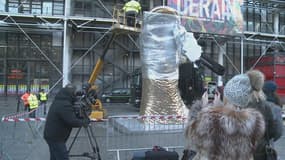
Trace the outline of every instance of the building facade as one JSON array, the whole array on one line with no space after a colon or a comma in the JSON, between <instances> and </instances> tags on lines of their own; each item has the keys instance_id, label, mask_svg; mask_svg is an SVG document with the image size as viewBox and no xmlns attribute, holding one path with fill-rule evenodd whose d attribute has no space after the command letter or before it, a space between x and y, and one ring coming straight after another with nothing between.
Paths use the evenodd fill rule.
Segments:
<instances>
[{"instance_id":1,"label":"building facade","mask_svg":"<svg viewBox=\"0 0 285 160\"><path fill-rule=\"evenodd\" d=\"M10 95L22 94L25 90L30 89L37 92L41 88L47 89L52 92L57 92L58 88L68 83L74 83L79 88L88 81L93 68L101 54L106 51L106 55L103 68L99 76L96 80L100 93L113 88L129 88L131 82L130 77L135 70L140 67L139 38L139 34L124 33L116 35L110 46L106 49L106 44L111 37L112 33L111 28L116 20L114 16L114 11L121 8L126 1L124 0L91 0L0 0L0 94L5 96ZM251 68L255 64L249 59L256 57L272 52L280 52L284 51L285 35L285 2L278 0L244 0L244 4L242 7L244 22L244 30L241 36L235 36L208 34L203 33L199 34L198 42L203 46L203 53L225 66L227 73L223 76L217 76L205 67L205 76L224 84L230 78L234 75L245 71ZM141 0L142 11L148 11L156 6L167 5L167 0Z\"/></svg>"}]
</instances>

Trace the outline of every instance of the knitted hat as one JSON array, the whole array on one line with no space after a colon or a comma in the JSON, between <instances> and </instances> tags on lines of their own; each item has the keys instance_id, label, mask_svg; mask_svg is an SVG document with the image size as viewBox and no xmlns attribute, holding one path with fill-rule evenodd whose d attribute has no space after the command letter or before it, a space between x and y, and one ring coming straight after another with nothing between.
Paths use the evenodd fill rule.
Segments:
<instances>
[{"instance_id":1,"label":"knitted hat","mask_svg":"<svg viewBox=\"0 0 285 160\"><path fill-rule=\"evenodd\" d=\"M237 106L244 107L246 107L253 96L252 95L253 91L260 92L264 83L264 74L259 71L255 70L251 70L245 74L236 75L231 79L227 82L224 88L224 97L231 103Z\"/></svg>"},{"instance_id":2,"label":"knitted hat","mask_svg":"<svg viewBox=\"0 0 285 160\"><path fill-rule=\"evenodd\" d=\"M267 81L264 83L263 90L265 92L275 92L277 88L277 84L273 81Z\"/></svg>"}]
</instances>

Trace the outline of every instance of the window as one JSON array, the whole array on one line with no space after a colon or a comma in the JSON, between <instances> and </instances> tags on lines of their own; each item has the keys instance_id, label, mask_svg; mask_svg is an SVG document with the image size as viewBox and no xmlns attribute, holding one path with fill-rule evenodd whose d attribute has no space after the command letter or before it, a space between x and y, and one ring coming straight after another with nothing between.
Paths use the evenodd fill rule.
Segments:
<instances>
[{"instance_id":1,"label":"window","mask_svg":"<svg viewBox=\"0 0 285 160\"><path fill-rule=\"evenodd\" d=\"M253 17L254 13L253 15L253 9L251 8L247 8L247 11L245 15L246 15L245 21L246 19L247 23L247 30L250 31L254 31L253 19L254 15Z\"/></svg>"},{"instance_id":2,"label":"window","mask_svg":"<svg viewBox=\"0 0 285 160\"><path fill-rule=\"evenodd\" d=\"M0 12L5 12L5 4L6 0L0 0Z\"/></svg>"},{"instance_id":3,"label":"window","mask_svg":"<svg viewBox=\"0 0 285 160\"><path fill-rule=\"evenodd\" d=\"M74 15L79 15L90 16L94 16L92 12L92 3L89 1L78 1L80 0L74 2ZM104 0L104 4L106 3Z\"/></svg>"},{"instance_id":4,"label":"window","mask_svg":"<svg viewBox=\"0 0 285 160\"><path fill-rule=\"evenodd\" d=\"M254 28L255 26L255 32L260 32L261 30L261 23L260 25L261 21L261 13L259 9L254 9L255 12L254 13L255 20L254 18L255 25Z\"/></svg>"},{"instance_id":5,"label":"window","mask_svg":"<svg viewBox=\"0 0 285 160\"><path fill-rule=\"evenodd\" d=\"M53 7L53 15L64 15L64 2L61 0L56 0L55 2L54 0Z\"/></svg>"},{"instance_id":6,"label":"window","mask_svg":"<svg viewBox=\"0 0 285 160\"><path fill-rule=\"evenodd\" d=\"M285 13L283 12L284 13L280 13L279 16L279 30L280 34L285 34Z\"/></svg>"},{"instance_id":7,"label":"window","mask_svg":"<svg viewBox=\"0 0 285 160\"><path fill-rule=\"evenodd\" d=\"M0 32L0 46L5 45L6 45L6 33L2 32Z\"/></svg>"},{"instance_id":8,"label":"window","mask_svg":"<svg viewBox=\"0 0 285 160\"><path fill-rule=\"evenodd\" d=\"M49 35L42 35L39 37L37 38L42 40L39 41L41 42L40 46L43 47L47 47L47 48L51 47L52 43L52 37Z\"/></svg>"},{"instance_id":9,"label":"window","mask_svg":"<svg viewBox=\"0 0 285 160\"><path fill-rule=\"evenodd\" d=\"M20 5L19 10L20 8L20 13L29 14L30 14L31 9L30 2L26 0L20 0Z\"/></svg>"},{"instance_id":10,"label":"window","mask_svg":"<svg viewBox=\"0 0 285 160\"><path fill-rule=\"evenodd\" d=\"M42 13L45 15L52 15L52 2L43 2L43 6Z\"/></svg>"},{"instance_id":11,"label":"window","mask_svg":"<svg viewBox=\"0 0 285 160\"><path fill-rule=\"evenodd\" d=\"M32 6L31 13L34 14L41 14L41 1L39 0L33 0L32 2Z\"/></svg>"},{"instance_id":12,"label":"window","mask_svg":"<svg viewBox=\"0 0 285 160\"><path fill-rule=\"evenodd\" d=\"M52 46L62 46L62 32L53 32L52 37Z\"/></svg>"},{"instance_id":13,"label":"window","mask_svg":"<svg viewBox=\"0 0 285 160\"><path fill-rule=\"evenodd\" d=\"M4 47L0 46L0 60L4 58L5 56L5 48L7 47ZM2 67L0 67L0 70L1 70ZM3 62L3 64L4 64L4 63ZM0 72L1 72L2 71L0 71Z\"/></svg>"},{"instance_id":14,"label":"window","mask_svg":"<svg viewBox=\"0 0 285 160\"><path fill-rule=\"evenodd\" d=\"M266 10L267 9L262 9L261 12L261 32L268 33L273 33L273 16L272 11Z\"/></svg>"},{"instance_id":15,"label":"window","mask_svg":"<svg viewBox=\"0 0 285 160\"><path fill-rule=\"evenodd\" d=\"M17 52L18 54L18 49L16 47L8 46L7 49L7 58L13 58L18 57L18 55Z\"/></svg>"},{"instance_id":16,"label":"window","mask_svg":"<svg viewBox=\"0 0 285 160\"><path fill-rule=\"evenodd\" d=\"M13 13L18 13L18 9L19 5L18 0L9 0L8 5L8 12Z\"/></svg>"},{"instance_id":17,"label":"window","mask_svg":"<svg viewBox=\"0 0 285 160\"><path fill-rule=\"evenodd\" d=\"M8 33L7 37L8 41L8 45L11 46L11 45L15 47L18 45L18 35L17 34L9 33Z\"/></svg>"}]
</instances>

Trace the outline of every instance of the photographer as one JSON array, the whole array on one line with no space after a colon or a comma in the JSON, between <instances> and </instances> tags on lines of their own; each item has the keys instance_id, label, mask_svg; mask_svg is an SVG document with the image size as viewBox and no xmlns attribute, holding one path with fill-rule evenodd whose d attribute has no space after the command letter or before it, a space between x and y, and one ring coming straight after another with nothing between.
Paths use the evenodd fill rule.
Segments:
<instances>
[{"instance_id":1,"label":"photographer","mask_svg":"<svg viewBox=\"0 0 285 160\"><path fill-rule=\"evenodd\" d=\"M44 130L44 138L49 146L50 152L50 160L68 160L68 152L65 144L69 137L73 127L87 127L91 120L87 116L81 117L76 116L73 105L76 99L75 94L75 87L70 84L63 88L62 88L56 96L50 108L48 113Z\"/></svg>"},{"instance_id":2,"label":"photographer","mask_svg":"<svg viewBox=\"0 0 285 160\"><path fill-rule=\"evenodd\" d=\"M194 150L196 154L193 160L252 160L256 148L255 148L264 135L265 131L265 125L266 123L262 114L257 110L253 108L249 108L248 105L253 102L257 101L261 102L264 97L263 96L262 89L264 80L264 76L259 70L250 70L244 74L240 74L235 76L226 83L223 94L224 100L220 101L219 95L215 94L214 99L212 104L209 104L209 95L206 91L201 100L195 102L189 109L189 121L186 130L185 135L187 139L189 148ZM260 107L258 104L256 107Z\"/></svg>"}]
</instances>

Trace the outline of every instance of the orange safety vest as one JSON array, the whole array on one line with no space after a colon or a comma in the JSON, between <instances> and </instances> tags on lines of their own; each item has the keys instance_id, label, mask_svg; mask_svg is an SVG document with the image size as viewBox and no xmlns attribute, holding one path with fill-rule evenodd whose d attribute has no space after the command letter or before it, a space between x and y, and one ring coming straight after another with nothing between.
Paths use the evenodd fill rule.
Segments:
<instances>
[{"instance_id":1,"label":"orange safety vest","mask_svg":"<svg viewBox=\"0 0 285 160\"><path fill-rule=\"evenodd\" d=\"M23 101L24 105L28 105L29 104L28 99L28 98L30 95L30 93L26 93L22 95L21 98Z\"/></svg>"}]
</instances>

